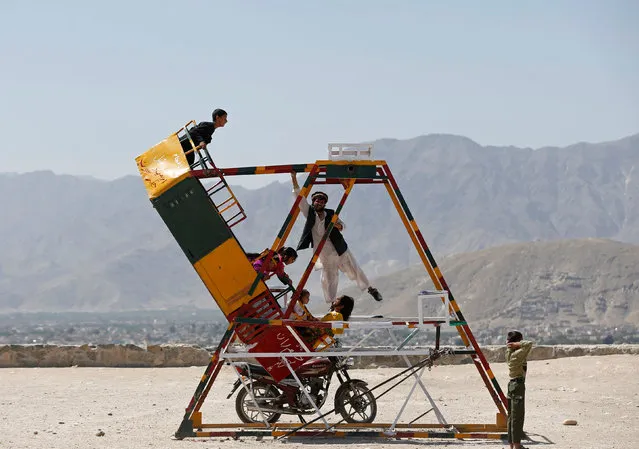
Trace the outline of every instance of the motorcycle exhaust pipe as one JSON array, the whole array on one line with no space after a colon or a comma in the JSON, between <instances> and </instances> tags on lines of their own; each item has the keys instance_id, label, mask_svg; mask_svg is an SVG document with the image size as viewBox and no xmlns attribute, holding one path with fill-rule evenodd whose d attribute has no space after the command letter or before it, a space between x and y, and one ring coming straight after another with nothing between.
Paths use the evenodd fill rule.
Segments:
<instances>
[{"instance_id":1,"label":"motorcycle exhaust pipe","mask_svg":"<svg viewBox=\"0 0 639 449\"><path fill-rule=\"evenodd\" d=\"M257 411L273 413L286 414L297 414L300 412L299 411L287 408L285 409L276 408L262 407L259 408L254 406L247 405L246 408L247 411Z\"/></svg>"},{"instance_id":2,"label":"motorcycle exhaust pipe","mask_svg":"<svg viewBox=\"0 0 639 449\"><path fill-rule=\"evenodd\" d=\"M228 395L226 399L230 399L235 392L242 384L240 380L238 378L235 382L231 391Z\"/></svg>"}]
</instances>

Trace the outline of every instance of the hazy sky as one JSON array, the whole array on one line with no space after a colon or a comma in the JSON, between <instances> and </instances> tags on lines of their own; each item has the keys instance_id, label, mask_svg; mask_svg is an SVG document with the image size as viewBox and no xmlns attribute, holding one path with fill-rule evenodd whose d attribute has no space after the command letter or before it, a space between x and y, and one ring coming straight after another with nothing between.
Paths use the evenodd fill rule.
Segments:
<instances>
[{"instance_id":1,"label":"hazy sky","mask_svg":"<svg viewBox=\"0 0 639 449\"><path fill-rule=\"evenodd\" d=\"M213 107L224 107L229 113L229 125L215 134L210 149L220 167L310 162L325 157L327 142L371 140L384 137L409 138L428 133L458 133L483 144L528 146L565 145L580 141L612 140L639 132L639 4L634 1L393 1L263 0L257 1L20 1L0 1L0 121L1 125L0 172L20 172L49 169L59 173L79 174L108 179L137 173L134 158L190 120L209 120ZM256 186L274 179L243 179L246 186Z\"/></svg>"}]
</instances>

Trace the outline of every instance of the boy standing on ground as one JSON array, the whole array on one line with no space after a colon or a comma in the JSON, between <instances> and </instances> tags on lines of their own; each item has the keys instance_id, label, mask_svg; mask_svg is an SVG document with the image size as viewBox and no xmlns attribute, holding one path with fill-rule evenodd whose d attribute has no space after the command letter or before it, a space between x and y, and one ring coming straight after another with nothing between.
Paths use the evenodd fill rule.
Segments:
<instances>
[{"instance_id":1,"label":"boy standing on ground","mask_svg":"<svg viewBox=\"0 0 639 449\"><path fill-rule=\"evenodd\" d=\"M526 449L521 446L521 440L524 434L523 428L524 424L525 406L525 380L527 368L527 357L533 345L532 341L524 341L522 333L518 331L510 331L507 335L506 361L508 366L510 380L508 384L508 438L511 449Z\"/></svg>"}]
</instances>

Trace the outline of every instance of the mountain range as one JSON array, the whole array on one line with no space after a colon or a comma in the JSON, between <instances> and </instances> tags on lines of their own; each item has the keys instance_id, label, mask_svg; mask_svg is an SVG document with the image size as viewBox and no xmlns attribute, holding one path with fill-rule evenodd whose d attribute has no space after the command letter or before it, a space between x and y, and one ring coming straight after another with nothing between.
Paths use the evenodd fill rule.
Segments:
<instances>
[{"instance_id":1,"label":"mountain range","mask_svg":"<svg viewBox=\"0 0 639 449\"><path fill-rule=\"evenodd\" d=\"M503 245L483 250L443 257L438 264L467 321L475 327L485 329L512 326L530 328L560 326L564 328L573 328L585 325L606 326L610 327L628 325L639 326L639 246L605 239L577 239L545 242L531 242ZM357 314L381 314L387 316L417 316L417 295L419 291L435 289L423 265L417 265L376 279L375 286L388 297L380 304L351 286L343 292L356 298ZM426 316L442 316L440 299L431 299L425 308Z\"/></svg>"},{"instance_id":2,"label":"mountain range","mask_svg":"<svg viewBox=\"0 0 639 449\"><path fill-rule=\"evenodd\" d=\"M473 252L510 243L592 238L612 239L629 243L639 243L639 174L639 134L603 144L580 143L562 148L527 148L482 146L465 137L435 134L407 140L382 139L374 142L374 158L387 160L418 225L436 257ZM214 306L209 295L150 203L139 177L130 175L110 182L43 171L20 174L0 173L0 202L3 218L0 223L0 311L110 311ZM419 259L384 188L367 185L355 187L341 215L347 226L345 236L351 249L372 279L413 266ZM292 204L291 185L275 182L254 191L234 185L234 192L250 217L233 229L247 252L270 246ZM306 250L290 271L294 277L302 271L310 255ZM300 234L301 224L297 223L288 243L294 246ZM337 202L337 188L329 189L329 207ZM312 277L311 288L317 288L317 272Z\"/></svg>"}]
</instances>

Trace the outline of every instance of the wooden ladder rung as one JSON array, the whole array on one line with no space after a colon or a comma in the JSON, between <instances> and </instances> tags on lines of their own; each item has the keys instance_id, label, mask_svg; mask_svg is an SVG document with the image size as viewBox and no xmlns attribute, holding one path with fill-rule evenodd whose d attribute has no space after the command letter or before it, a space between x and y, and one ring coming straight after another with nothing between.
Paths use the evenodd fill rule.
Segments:
<instances>
[{"instance_id":1,"label":"wooden ladder rung","mask_svg":"<svg viewBox=\"0 0 639 449\"><path fill-rule=\"evenodd\" d=\"M219 213L222 214L226 211L230 209L239 203L236 202L238 201L235 201L233 202L227 206L225 208L221 209Z\"/></svg>"},{"instance_id":2,"label":"wooden ladder rung","mask_svg":"<svg viewBox=\"0 0 639 449\"><path fill-rule=\"evenodd\" d=\"M221 207L227 203L232 200L234 200L234 198L232 195L225 200L220 203L216 204L216 205L218 208Z\"/></svg>"},{"instance_id":3,"label":"wooden ladder rung","mask_svg":"<svg viewBox=\"0 0 639 449\"><path fill-rule=\"evenodd\" d=\"M242 212L239 212L236 214L228 220L226 222L229 227L233 227L234 226L242 221L248 217ZM232 223L231 222L232 220L241 215L241 218Z\"/></svg>"},{"instance_id":4,"label":"wooden ladder rung","mask_svg":"<svg viewBox=\"0 0 639 449\"><path fill-rule=\"evenodd\" d=\"M207 189L207 193L210 192L221 184L223 185L226 184L222 181L219 181L211 187Z\"/></svg>"}]
</instances>

